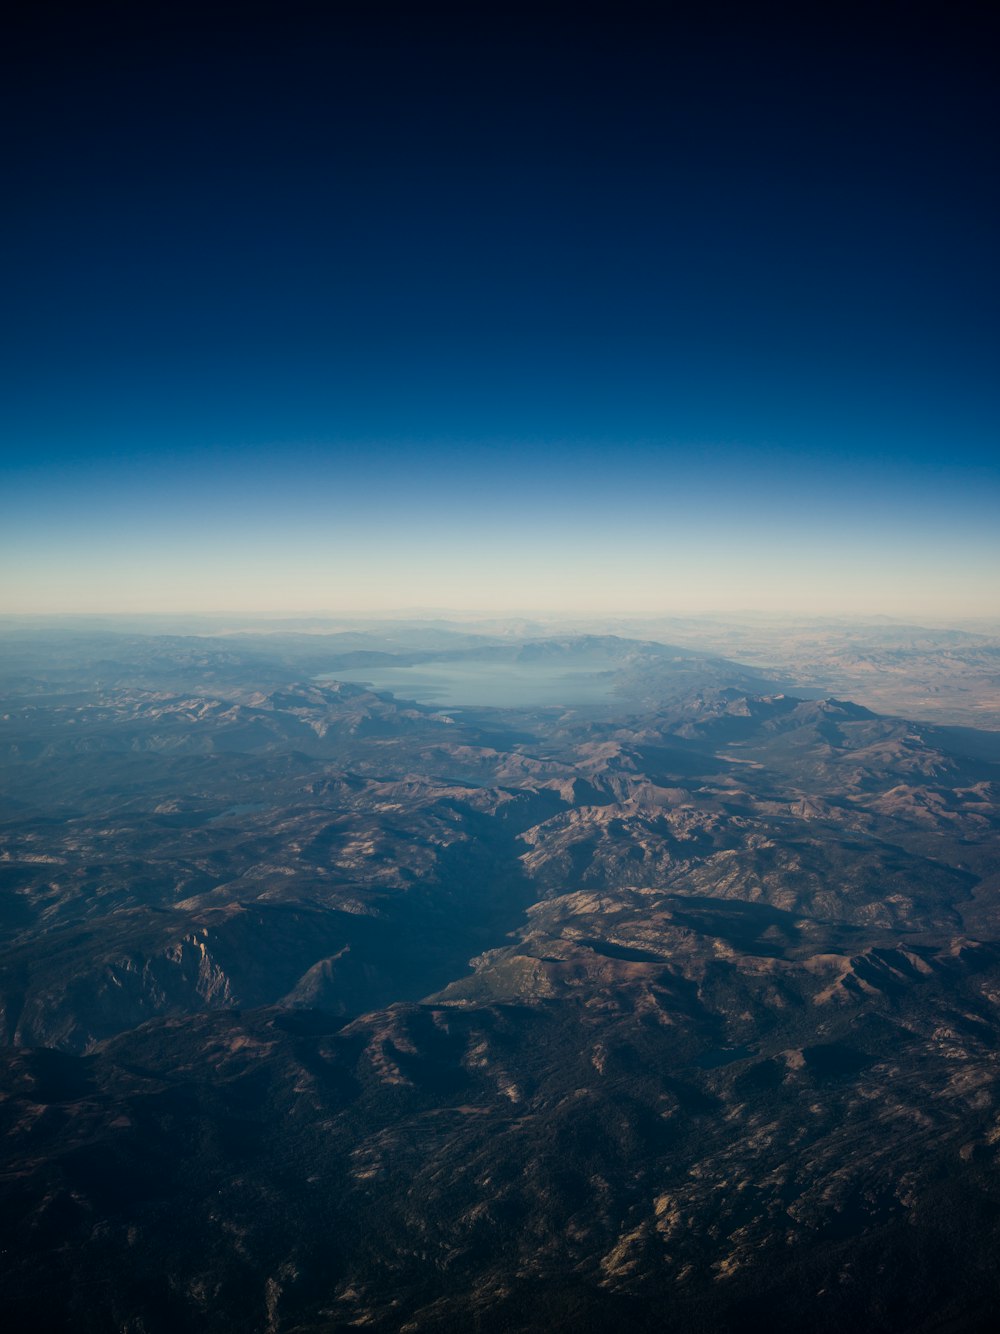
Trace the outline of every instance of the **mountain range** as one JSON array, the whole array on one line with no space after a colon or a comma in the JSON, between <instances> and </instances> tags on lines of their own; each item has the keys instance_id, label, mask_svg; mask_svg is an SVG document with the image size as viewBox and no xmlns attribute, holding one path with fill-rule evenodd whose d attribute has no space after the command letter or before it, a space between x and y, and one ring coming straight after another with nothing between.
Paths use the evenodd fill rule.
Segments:
<instances>
[{"instance_id":1,"label":"mountain range","mask_svg":"<svg viewBox=\"0 0 1000 1334\"><path fill-rule=\"evenodd\" d=\"M0 978L3 1302L8 1328L96 1331L478 1331L736 1329L953 1331L991 1328L998 1316L1000 1216L1000 733L885 714L796 680L795 663L772 672L700 648L606 634L511 635L391 626L378 631L201 636L55 628L11 634L0 676ZM514 694L504 707L476 702L506 688Z\"/></svg>"}]
</instances>

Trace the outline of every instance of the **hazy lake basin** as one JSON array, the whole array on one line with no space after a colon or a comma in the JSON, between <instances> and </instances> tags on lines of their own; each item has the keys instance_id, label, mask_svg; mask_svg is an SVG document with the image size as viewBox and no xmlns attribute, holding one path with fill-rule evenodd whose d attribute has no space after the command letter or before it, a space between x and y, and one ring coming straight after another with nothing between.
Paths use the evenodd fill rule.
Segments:
<instances>
[{"instance_id":1,"label":"hazy lake basin","mask_svg":"<svg viewBox=\"0 0 1000 1334\"><path fill-rule=\"evenodd\" d=\"M610 662L603 670L591 663L585 669L567 670L565 663L503 663L476 661L464 662L421 663L415 666L371 666L325 673L316 680L336 680L367 685L376 691L392 693L398 697L446 707L472 706L485 707L528 707L548 705L576 706L601 703L610 696L614 682L614 668Z\"/></svg>"}]
</instances>

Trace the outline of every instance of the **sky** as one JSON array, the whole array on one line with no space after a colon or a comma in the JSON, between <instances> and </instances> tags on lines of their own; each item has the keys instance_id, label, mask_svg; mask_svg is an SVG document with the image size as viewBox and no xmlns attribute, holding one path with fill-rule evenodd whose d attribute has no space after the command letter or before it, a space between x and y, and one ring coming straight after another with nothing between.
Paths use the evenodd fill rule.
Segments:
<instances>
[{"instance_id":1,"label":"sky","mask_svg":"<svg viewBox=\"0 0 1000 1334\"><path fill-rule=\"evenodd\" d=\"M143 6L33 5L5 44L3 266L0 432L0 612L403 611L419 608L637 614L755 609L961 618L1000 615L1000 467L997 356L997 21L988 5L751 6L263 3Z\"/></svg>"}]
</instances>

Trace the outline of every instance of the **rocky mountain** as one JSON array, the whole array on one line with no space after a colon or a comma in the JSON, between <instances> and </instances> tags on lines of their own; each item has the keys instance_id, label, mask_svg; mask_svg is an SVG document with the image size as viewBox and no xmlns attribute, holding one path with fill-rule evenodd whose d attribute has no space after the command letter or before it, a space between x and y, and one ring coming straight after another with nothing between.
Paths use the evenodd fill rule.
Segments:
<instances>
[{"instance_id":1,"label":"rocky mountain","mask_svg":"<svg viewBox=\"0 0 1000 1334\"><path fill-rule=\"evenodd\" d=\"M433 643L306 634L221 640L130 634L22 636L0 673L0 978L3 1302L8 1328L101 1331L453 1331L740 1329L966 1330L993 1327L1000 1295L994 1260L1000 1232L1000 736L884 716L844 699L804 697L726 658L611 637L450 642L438 627ZM410 700L335 677L337 653L491 669L499 662L609 672L606 697L504 708Z\"/></svg>"}]
</instances>

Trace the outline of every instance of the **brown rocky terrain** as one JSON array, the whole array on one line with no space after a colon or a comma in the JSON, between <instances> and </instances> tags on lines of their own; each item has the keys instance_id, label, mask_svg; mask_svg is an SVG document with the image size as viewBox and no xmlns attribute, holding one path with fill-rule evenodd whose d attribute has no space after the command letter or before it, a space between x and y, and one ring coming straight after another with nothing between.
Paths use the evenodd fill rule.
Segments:
<instances>
[{"instance_id":1,"label":"brown rocky terrain","mask_svg":"<svg viewBox=\"0 0 1000 1334\"><path fill-rule=\"evenodd\" d=\"M802 699L717 660L586 641L579 661L619 654L607 701L496 708L419 703L326 678L323 637L252 646L113 636L91 649L21 647L3 685L0 856L4 1307L12 1329L247 1331L641 1329L776 1329L965 1330L991 1327L997 1315L1000 943L1000 750L992 735L886 717L841 699ZM572 640L517 651L527 663L574 662Z\"/></svg>"}]
</instances>

